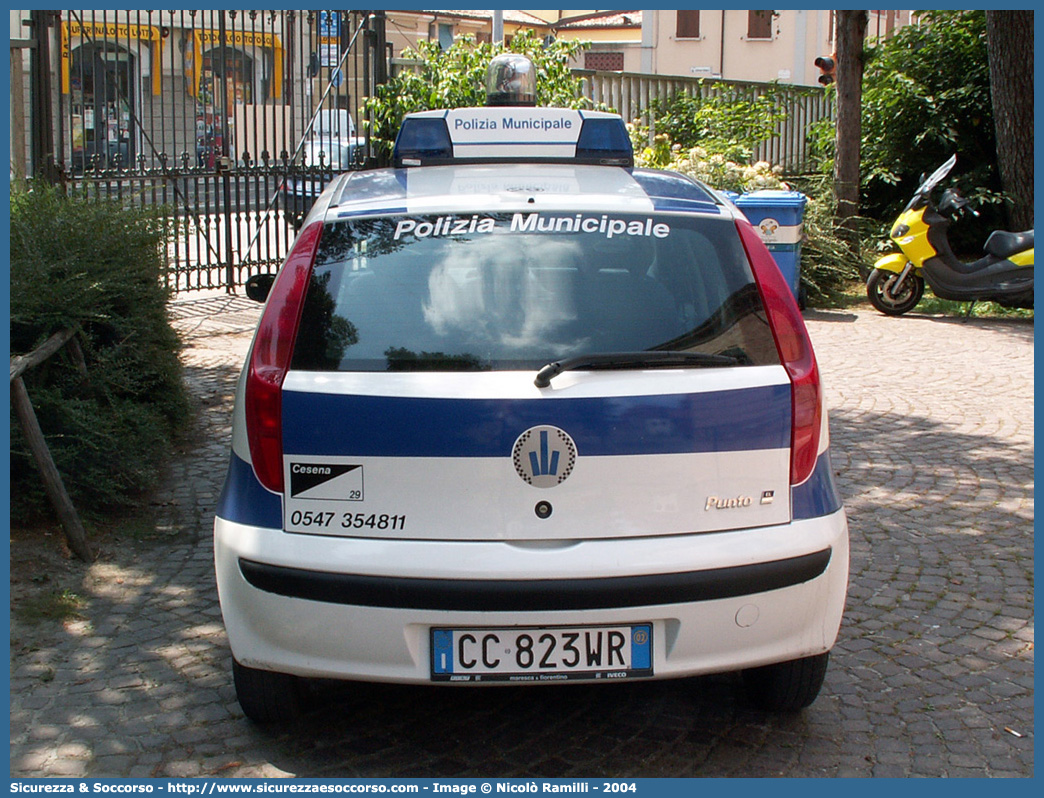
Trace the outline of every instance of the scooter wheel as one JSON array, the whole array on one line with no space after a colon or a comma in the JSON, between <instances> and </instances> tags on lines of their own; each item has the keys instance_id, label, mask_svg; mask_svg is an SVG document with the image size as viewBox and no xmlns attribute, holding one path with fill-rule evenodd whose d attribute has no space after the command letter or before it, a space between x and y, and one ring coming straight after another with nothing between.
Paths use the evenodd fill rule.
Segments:
<instances>
[{"instance_id":1,"label":"scooter wheel","mask_svg":"<svg viewBox=\"0 0 1044 798\"><path fill-rule=\"evenodd\" d=\"M899 275L889 271L874 269L867 280L867 294L872 305L881 312L887 315L898 316L911 310L919 303L924 291L924 282L922 278L912 274L908 275L901 285L896 285Z\"/></svg>"}]
</instances>

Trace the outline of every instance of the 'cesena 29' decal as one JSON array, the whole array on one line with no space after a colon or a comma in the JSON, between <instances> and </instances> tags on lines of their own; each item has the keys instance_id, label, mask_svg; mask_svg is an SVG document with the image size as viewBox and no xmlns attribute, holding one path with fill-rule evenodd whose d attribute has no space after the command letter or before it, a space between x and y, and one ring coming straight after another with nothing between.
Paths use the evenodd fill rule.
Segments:
<instances>
[{"instance_id":1,"label":"'cesena 29' decal","mask_svg":"<svg viewBox=\"0 0 1044 798\"><path fill-rule=\"evenodd\" d=\"M292 498L305 499L359 501L363 500L363 467L357 464L290 462L290 494Z\"/></svg>"},{"instance_id":2,"label":"'cesena 29' decal","mask_svg":"<svg viewBox=\"0 0 1044 798\"><path fill-rule=\"evenodd\" d=\"M576 461L577 451L574 441L565 431L553 426L537 426L527 430L518 438L513 447L512 456L516 471L523 480L537 488L551 488L564 482L572 472Z\"/></svg>"}]
</instances>

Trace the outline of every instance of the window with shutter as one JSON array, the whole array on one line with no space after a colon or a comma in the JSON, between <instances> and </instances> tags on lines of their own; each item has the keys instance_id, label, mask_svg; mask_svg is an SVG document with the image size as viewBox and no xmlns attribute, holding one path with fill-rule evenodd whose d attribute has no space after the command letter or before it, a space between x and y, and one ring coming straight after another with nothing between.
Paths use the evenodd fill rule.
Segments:
<instances>
[{"instance_id":1,"label":"window with shutter","mask_svg":"<svg viewBox=\"0 0 1044 798\"><path fill-rule=\"evenodd\" d=\"M748 12L748 24L747 39L772 39L772 11L768 10L752 10Z\"/></svg>"},{"instance_id":2,"label":"window with shutter","mask_svg":"<svg viewBox=\"0 0 1044 798\"><path fill-rule=\"evenodd\" d=\"M685 38L700 38L700 14L699 10L680 10L676 12L677 17L676 26L676 38L680 39Z\"/></svg>"}]
</instances>

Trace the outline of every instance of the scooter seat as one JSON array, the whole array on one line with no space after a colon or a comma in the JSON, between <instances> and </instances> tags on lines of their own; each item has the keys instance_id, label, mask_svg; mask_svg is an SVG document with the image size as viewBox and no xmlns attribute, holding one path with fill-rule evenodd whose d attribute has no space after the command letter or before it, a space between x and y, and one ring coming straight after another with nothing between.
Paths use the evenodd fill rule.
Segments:
<instances>
[{"instance_id":1,"label":"scooter seat","mask_svg":"<svg viewBox=\"0 0 1044 798\"><path fill-rule=\"evenodd\" d=\"M985 253L1001 258L1007 258L1019 252L1034 248L1034 231L1032 230L1016 233L1001 231L993 231L988 238L984 246Z\"/></svg>"}]
</instances>

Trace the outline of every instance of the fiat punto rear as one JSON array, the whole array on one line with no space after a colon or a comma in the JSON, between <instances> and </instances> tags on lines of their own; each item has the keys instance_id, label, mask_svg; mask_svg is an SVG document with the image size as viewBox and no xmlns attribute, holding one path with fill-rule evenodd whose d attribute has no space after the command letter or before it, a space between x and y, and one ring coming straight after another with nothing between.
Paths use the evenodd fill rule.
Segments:
<instances>
[{"instance_id":1,"label":"fiat punto rear","mask_svg":"<svg viewBox=\"0 0 1044 798\"><path fill-rule=\"evenodd\" d=\"M238 389L230 467L214 525L217 578L239 699L248 717L269 722L294 715L302 677L471 685L650 679L742 670L755 702L770 709L795 710L812 702L820 689L843 609L848 569L847 525L831 472L826 417L816 362L796 304L770 255L741 214L715 192L679 174L634 169L619 117L558 109L508 107L416 114L403 125L394 168L342 175L319 198L271 289Z\"/></svg>"}]
</instances>

